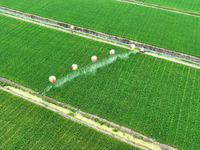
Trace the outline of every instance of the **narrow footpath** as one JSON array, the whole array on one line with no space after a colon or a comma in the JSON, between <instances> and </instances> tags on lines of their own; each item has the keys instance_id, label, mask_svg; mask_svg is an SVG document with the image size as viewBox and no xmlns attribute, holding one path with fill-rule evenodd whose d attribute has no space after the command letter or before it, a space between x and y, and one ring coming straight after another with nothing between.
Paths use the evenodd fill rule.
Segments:
<instances>
[{"instance_id":1,"label":"narrow footpath","mask_svg":"<svg viewBox=\"0 0 200 150\"><path fill-rule=\"evenodd\" d=\"M200 17L200 14L199 13L191 12L184 10L172 8L159 5L149 3L137 1L135 0L116 0L118 1L130 3L138 5L150 7L160 9L169 11L177 13L184 14L192 16Z\"/></svg>"},{"instance_id":2,"label":"narrow footpath","mask_svg":"<svg viewBox=\"0 0 200 150\"><path fill-rule=\"evenodd\" d=\"M0 77L0 89L8 92L27 100L41 106L51 110L58 113L63 116L74 121L81 123L98 131L106 134L127 143L144 150L150 149L151 150L162 150L166 149L173 150L178 150L178 149L166 144L160 143L153 139L134 131L133 130L120 125L114 123L108 120L101 118L98 116L81 111L81 110L67 104L63 103L51 98L45 96L43 100L42 97L40 93L16 83L10 80ZM100 121L105 123L106 121L106 124L101 124L101 123L95 121L96 119L100 120ZM117 132L113 131L117 129ZM109 127L107 124L110 124ZM89 118L87 117L90 116Z\"/></svg>"},{"instance_id":3,"label":"narrow footpath","mask_svg":"<svg viewBox=\"0 0 200 150\"><path fill-rule=\"evenodd\" d=\"M26 18L18 16L5 13L1 12L0 15L4 15L5 16L14 18L20 20L32 23L49 28L50 28L64 32L86 38L91 39L96 41L105 43L116 46L121 47L126 49L130 49L129 44L125 45L121 43L114 42L111 40L100 38L96 36L87 35L80 32L73 32L73 33L69 30L64 29L59 27L56 27L52 25L43 23L44 22L38 22L37 20L31 19ZM200 64L196 63L193 63L189 61L185 61L178 58L172 56L159 53L159 54L155 52L154 52L151 51L143 53L154 57L155 57L164 59L178 63L192 67L199 69L200 69ZM184 55L186 54L181 54ZM193 57L192 55L191 57Z\"/></svg>"}]
</instances>

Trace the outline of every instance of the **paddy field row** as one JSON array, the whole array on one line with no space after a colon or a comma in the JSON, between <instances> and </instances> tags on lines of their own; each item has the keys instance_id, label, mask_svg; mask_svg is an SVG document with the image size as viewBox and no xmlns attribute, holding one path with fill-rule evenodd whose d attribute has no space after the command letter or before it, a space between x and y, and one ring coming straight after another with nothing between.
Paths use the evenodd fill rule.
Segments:
<instances>
[{"instance_id":1,"label":"paddy field row","mask_svg":"<svg viewBox=\"0 0 200 150\"><path fill-rule=\"evenodd\" d=\"M200 17L191 16L158 9L143 6L135 5L114 0L83 0L70 0L66 1L60 0L50 0L42 1L38 3L38 1L32 1L24 0L20 2L9 0L1 0L0 5L3 6L21 11L61 21L98 31L109 34L114 35L160 47L200 57L200 51L198 45L200 38L200 32L199 28L200 24Z\"/></svg>"},{"instance_id":2,"label":"paddy field row","mask_svg":"<svg viewBox=\"0 0 200 150\"><path fill-rule=\"evenodd\" d=\"M138 1L152 4L156 4L157 5L166 7L176 9L183 10L191 12L200 13L200 1L198 0L188 0L190 1L184 0L169 0L165 1L161 0L136 0ZM133 1L135 0L131 0Z\"/></svg>"},{"instance_id":3,"label":"paddy field row","mask_svg":"<svg viewBox=\"0 0 200 150\"><path fill-rule=\"evenodd\" d=\"M199 80L200 70L139 53L131 54L125 59L118 59L109 65L105 66L90 74L80 76L57 88L52 88L47 95L86 111L100 116L107 119L135 130L160 141L181 149L195 149L199 147L198 139L200 134L198 129L199 115L199 106L198 102L199 96ZM81 69L92 63L90 57L97 54L99 60L112 57L109 53L110 49L115 49L117 54L123 54L129 50L84 38L43 27L4 16L0 16L1 29L1 52L0 59L2 60L0 74L0 76L7 78L31 88L37 91L42 92L49 85L48 76L55 75L58 80L68 74L72 73L71 64L77 63Z\"/></svg>"},{"instance_id":4,"label":"paddy field row","mask_svg":"<svg viewBox=\"0 0 200 150\"><path fill-rule=\"evenodd\" d=\"M137 149L128 144L122 142L102 133L96 131L86 126L70 120L65 118L58 114L35 104L28 102L28 101L13 95L0 89L0 106L1 110L0 119L0 138L1 136L0 145L0 149L37 149L35 150L42 149L83 149L87 150L91 148L95 150L104 149L133 149Z\"/></svg>"}]
</instances>

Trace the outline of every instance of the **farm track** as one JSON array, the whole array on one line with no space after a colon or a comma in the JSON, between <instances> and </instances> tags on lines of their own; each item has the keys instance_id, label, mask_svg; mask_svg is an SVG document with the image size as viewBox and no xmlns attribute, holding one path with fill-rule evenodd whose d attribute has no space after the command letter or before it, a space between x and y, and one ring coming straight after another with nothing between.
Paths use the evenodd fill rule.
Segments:
<instances>
[{"instance_id":1,"label":"farm track","mask_svg":"<svg viewBox=\"0 0 200 150\"><path fill-rule=\"evenodd\" d=\"M191 61L196 62L200 64L200 58L198 57L187 54L182 53L159 47L143 43L120 37L103 33L98 31L92 30L85 28L77 26L75 26L75 31L81 34L83 34L87 36L99 39L103 39L103 41L110 41L113 43L117 43L121 45L126 45L127 47L128 48L130 44L135 44L137 48L141 48L142 47L153 52L157 52L162 54L164 55L168 55L173 57L185 59ZM14 16L25 19L26 20L30 20L36 22L43 23L41 24L46 24L51 26L55 26L59 28L65 29L69 31L71 24L66 23L43 17L32 14L26 13L8 8L0 6L0 12L2 11L3 14L8 14L12 16Z\"/></svg>"},{"instance_id":2,"label":"farm track","mask_svg":"<svg viewBox=\"0 0 200 150\"><path fill-rule=\"evenodd\" d=\"M114 134L111 132L100 128L90 123L87 123L84 119L84 121L81 120L66 114L57 109L54 108L50 105L40 102L37 101L29 97L27 97L11 90L7 88L3 87L2 88L0 84L0 89L10 93L27 100L36 104L44 107L48 109L58 113L63 116L67 118L85 125L94 129L98 131L106 134L113 137L118 139L122 141L144 150L152 149L151 144L155 145L155 149L161 149L178 150L178 149L166 144L160 143L153 139L134 131L130 131L131 129L119 125L112 122L110 122L111 126L120 127L127 135L129 132L131 133L135 135L135 136L142 137L143 145L139 145L136 143L131 142L131 141ZM40 93L33 90L32 89L16 83L8 79L1 77L0 76L0 80L1 82L5 82L11 84L12 84L13 87L19 88L28 92L40 95ZM78 113L82 114L80 115L87 114L89 113L83 112L79 109L75 108L72 106L71 107L75 109L77 113ZM109 122L108 120L101 118L92 114L88 114L94 118L98 118L102 120ZM63 103L62 102L56 101L58 100L52 99L55 101L59 104ZM150 143L146 141L151 141ZM65 104L65 103L63 104L67 105L69 104ZM147 143L147 145L145 144L143 143Z\"/></svg>"},{"instance_id":3,"label":"farm track","mask_svg":"<svg viewBox=\"0 0 200 150\"><path fill-rule=\"evenodd\" d=\"M190 12L183 10L179 9L175 9L168 7L158 5L144 2L141 2L133 0L116 0L119 1L129 3L135 4L137 5L146 6L148 7L160 9L169 11L182 14L186 14L187 15L200 17L200 14L192 12Z\"/></svg>"},{"instance_id":4,"label":"farm track","mask_svg":"<svg viewBox=\"0 0 200 150\"><path fill-rule=\"evenodd\" d=\"M22 98L27 100L31 102L44 107L50 110L60 114L60 115L64 116L64 117L79 123L83 124L96 130L103 133L113 137L127 143L133 145L131 146L137 147L143 150L148 150L148 149L141 146L133 143L123 138L121 138L118 136L114 135L111 133L107 131L100 129L97 127L88 123L75 118L69 115L67 115L58 110L57 110L46 105L35 101L34 100L19 94L5 88L1 87L0 88L1 89L5 91L15 95Z\"/></svg>"},{"instance_id":5,"label":"farm track","mask_svg":"<svg viewBox=\"0 0 200 150\"><path fill-rule=\"evenodd\" d=\"M128 44L127 46L120 44L122 43L114 43L111 39L110 41L105 39L106 40L102 39L101 39L97 37L97 38L93 36L85 35L79 32L73 32L73 33L69 30L64 29L50 25L48 25L44 23L31 20L17 16L12 15L4 13L0 13L0 15L4 15L5 16L10 17L24 21L36 24L42 26L50 28L64 32L76 35L82 37L90 39L101 42L117 46L122 48L129 49L130 49ZM163 54L159 55L159 54L152 52L145 52L145 54L155 57L156 57L164 59L178 63L192 67L200 69L200 66L193 63L188 62L184 61L181 60L176 58L177 57L170 57L170 56L166 54L167 55ZM193 58L194 57L195 59L194 61L196 62L196 59L199 59L199 63L200 62L200 58L195 58L197 57L191 56L189 57ZM181 54L179 55L187 55L185 54L179 53ZM174 52L177 53L179 52ZM1 9L1 5L0 7ZM190 59L189 60L190 62Z\"/></svg>"},{"instance_id":6,"label":"farm track","mask_svg":"<svg viewBox=\"0 0 200 150\"><path fill-rule=\"evenodd\" d=\"M164 59L178 63L192 67L200 69L200 66L190 63L183 61L173 58L168 57L163 55L159 55L155 53L146 52L147 55L149 55L160 58Z\"/></svg>"}]
</instances>

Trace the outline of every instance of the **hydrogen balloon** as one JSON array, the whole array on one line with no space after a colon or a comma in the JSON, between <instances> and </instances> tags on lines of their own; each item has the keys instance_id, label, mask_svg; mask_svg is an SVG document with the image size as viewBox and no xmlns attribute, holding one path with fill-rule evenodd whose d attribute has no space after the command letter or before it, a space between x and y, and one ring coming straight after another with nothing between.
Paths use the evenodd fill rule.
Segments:
<instances>
[{"instance_id":1,"label":"hydrogen balloon","mask_svg":"<svg viewBox=\"0 0 200 150\"><path fill-rule=\"evenodd\" d=\"M72 30L76 29L75 28L73 25L69 28Z\"/></svg>"},{"instance_id":2,"label":"hydrogen balloon","mask_svg":"<svg viewBox=\"0 0 200 150\"><path fill-rule=\"evenodd\" d=\"M97 56L92 56L91 59L94 63L95 62L97 61Z\"/></svg>"},{"instance_id":3,"label":"hydrogen balloon","mask_svg":"<svg viewBox=\"0 0 200 150\"><path fill-rule=\"evenodd\" d=\"M131 50L134 50L135 49L135 45L133 43L130 47Z\"/></svg>"},{"instance_id":4,"label":"hydrogen balloon","mask_svg":"<svg viewBox=\"0 0 200 150\"><path fill-rule=\"evenodd\" d=\"M110 51L110 55L114 55L115 54L115 50L113 49L111 50Z\"/></svg>"},{"instance_id":5,"label":"hydrogen balloon","mask_svg":"<svg viewBox=\"0 0 200 150\"><path fill-rule=\"evenodd\" d=\"M54 82L56 81L56 77L54 76L50 76L49 79L49 81L53 83Z\"/></svg>"},{"instance_id":6,"label":"hydrogen balloon","mask_svg":"<svg viewBox=\"0 0 200 150\"><path fill-rule=\"evenodd\" d=\"M77 70L78 69L78 65L77 64L73 64L72 67L73 70Z\"/></svg>"}]
</instances>

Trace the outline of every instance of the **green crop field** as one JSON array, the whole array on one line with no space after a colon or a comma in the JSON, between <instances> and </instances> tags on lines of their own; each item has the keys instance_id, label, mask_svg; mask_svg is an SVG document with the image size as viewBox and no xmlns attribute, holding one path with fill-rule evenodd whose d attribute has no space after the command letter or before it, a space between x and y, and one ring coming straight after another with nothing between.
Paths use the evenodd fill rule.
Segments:
<instances>
[{"instance_id":1,"label":"green crop field","mask_svg":"<svg viewBox=\"0 0 200 150\"><path fill-rule=\"evenodd\" d=\"M166 0L168 1L160 0L138 0L136 1L140 1L142 2L154 4L163 6L168 7L174 8L177 9L184 10L197 13L200 13L200 1L198 0Z\"/></svg>"},{"instance_id":2,"label":"green crop field","mask_svg":"<svg viewBox=\"0 0 200 150\"><path fill-rule=\"evenodd\" d=\"M1 90L0 91L0 107L1 111L0 118L0 150L15 149L33 149L37 150L42 149L56 149L54 150L63 149L67 149L71 150L74 149L79 150L85 149L83 150L93 149L97 150L104 149L122 149L120 150L129 149L137 149L132 146L128 144L122 142L102 133L96 131L90 128L78 123L65 118L58 114L49 110L36 105L23 99Z\"/></svg>"},{"instance_id":3,"label":"green crop field","mask_svg":"<svg viewBox=\"0 0 200 150\"><path fill-rule=\"evenodd\" d=\"M167 11L148 7L135 5L128 3L121 2L114 0L69 0L65 1L63 0L59 0L51 1L53 0L35 1L23 0L19 1L7 0L1 0L0 5L22 11L46 17L65 22L87 28L122 37L165 48L189 54L200 57L199 40L200 42L200 32L199 28L200 24L200 17L191 16Z\"/></svg>"},{"instance_id":4,"label":"green crop field","mask_svg":"<svg viewBox=\"0 0 200 150\"><path fill-rule=\"evenodd\" d=\"M199 123L200 107L199 103L200 95L200 90L199 86L200 82L200 70L143 54L142 53L132 54L126 59L118 59L113 63L98 69L96 73L80 76L58 88L53 88L45 94L50 96L79 108L84 111L90 112L140 132L157 140L171 145L181 149L187 149L194 150L200 147L199 141L200 137ZM114 48L117 54L127 51L121 48L83 38L51 29L13 19L6 17L0 16L0 20L1 26L0 35L0 61L0 75L38 91L42 92L49 84L48 77L55 74L57 81L62 77L72 72L71 65L76 62L80 68L92 63L90 59L91 55L97 55L99 60L109 57L109 50Z\"/></svg>"}]
</instances>

